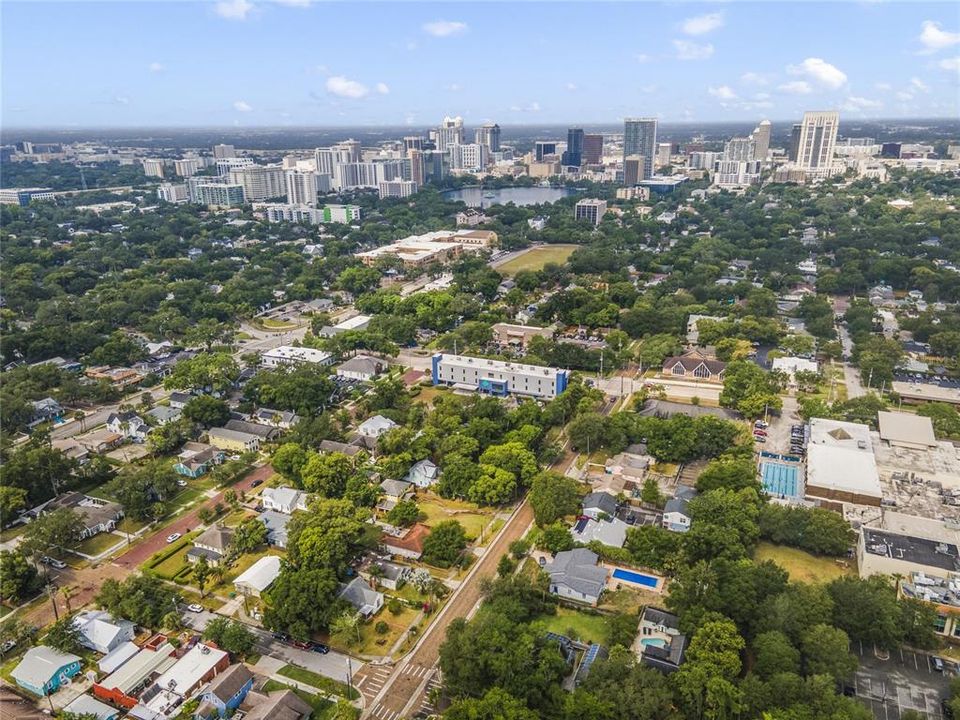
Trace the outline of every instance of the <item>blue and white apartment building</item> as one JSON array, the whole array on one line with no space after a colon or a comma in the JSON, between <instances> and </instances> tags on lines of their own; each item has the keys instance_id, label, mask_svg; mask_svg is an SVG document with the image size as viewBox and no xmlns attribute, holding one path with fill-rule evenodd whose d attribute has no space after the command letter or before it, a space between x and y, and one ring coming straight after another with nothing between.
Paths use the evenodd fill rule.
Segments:
<instances>
[{"instance_id":1,"label":"blue and white apartment building","mask_svg":"<svg viewBox=\"0 0 960 720\"><path fill-rule=\"evenodd\" d=\"M439 353L432 357L432 380L434 385L443 385L500 396L513 394L549 400L561 394L568 386L568 371L554 368L465 356Z\"/></svg>"}]
</instances>

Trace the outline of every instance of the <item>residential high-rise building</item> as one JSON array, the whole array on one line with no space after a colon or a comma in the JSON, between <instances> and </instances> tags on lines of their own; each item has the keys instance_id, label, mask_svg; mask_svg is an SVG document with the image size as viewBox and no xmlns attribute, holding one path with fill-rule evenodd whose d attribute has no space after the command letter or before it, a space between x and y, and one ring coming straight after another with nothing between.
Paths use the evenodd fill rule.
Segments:
<instances>
[{"instance_id":1,"label":"residential high-rise building","mask_svg":"<svg viewBox=\"0 0 960 720\"><path fill-rule=\"evenodd\" d=\"M241 184L231 183L220 183L208 182L193 185L195 202L209 206L220 207L236 207L244 204L244 189ZM188 189L192 186L188 185Z\"/></svg>"},{"instance_id":2,"label":"residential high-rise building","mask_svg":"<svg viewBox=\"0 0 960 720\"><path fill-rule=\"evenodd\" d=\"M149 177L164 177L164 170L165 162L161 159L143 159L142 163L144 174Z\"/></svg>"},{"instance_id":3,"label":"residential high-rise building","mask_svg":"<svg viewBox=\"0 0 960 720\"><path fill-rule=\"evenodd\" d=\"M200 171L203 166L201 161L197 158L185 158L185 159L174 160L174 171L175 175L185 178L190 177Z\"/></svg>"},{"instance_id":4,"label":"residential high-rise building","mask_svg":"<svg viewBox=\"0 0 960 720\"><path fill-rule=\"evenodd\" d=\"M436 130L436 149L442 151L446 151L450 145L456 145L463 144L464 140L464 134L463 119L459 116L452 118L448 116L444 118L443 122Z\"/></svg>"},{"instance_id":5,"label":"residential high-rise building","mask_svg":"<svg viewBox=\"0 0 960 720\"><path fill-rule=\"evenodd\" d=\"M798 158L800 137L802 125L800 124L793 124L791 131L790 142L788 150L788 159L792 162L796 162Z\"/></svg>"},{"instance_id":6,"label":"residential high-rise building","mask_svg":"<svg viewBox=\"0 0 960 720\"><path fill-rule=\"evenodd\" d=\"M425 178L425 171L424 154L421 149L414 148L410 148L407 152L410 165L410 179L416 184L418 188L423 186Z\"/></svg>"},{"instance_id":7,"label":"residential high-rise building","mask_svg":"<svg viewBox=\"0 0 960 720\"><path fill-rule=\"evenodd\" d=\"M337 163L334 167L332 182L333 187L339 190L355 188L377 188L380 182L409 179L410 175L410 164L408 159L378 159L365 162Z\"/></svg>"},{"instance_id":8,"label":"residential high-rise building","mask_svg":"<svg viewBox=\"0 0 960 720\"><path fill-rule=\"evenodd\" d=\"M249 158L228 158L215 161L218 175L223 176L228 175L231 171L253 166L254 164L253 160Z\"/></svg>"},{"instance_id":9,"label":"residential high-rise building","mask_svg":"<svg viewBox=\"0 0 960 720\"><path fill-rule=\"evenodd\" d=\"M755 142L755 159L762 161L766 160L769 151L772 127L769 120L763 119L751 135Z\"/></svg>"},{"instance_id":10,"label":"residential high-rise building","mask_svg":"<svg viewBox=\"0 0 960 720\"><path fill-rule=\"evenodd\" d=\"M603 152L603 135L597 134L585 134L583 137L583 144L582 161L584 165L597 165L602 162Z\"/></svg>"},{"instance_id":11,"label":"residential high-rise building","mask_svg":"<svg viewBox=\"0 0 960 720\"><path fill-rule=\"evenodd\" d=\"M333 174L334 160L334 154L332 148L316 148L314 153L315 165L319 173Z\"/></svg>"},{"instance_id":12,"label":"residential high-rise building","mask_svg":"<svg viewBox=\"0 0 960 720\"><path fill-rule=\"evenodd\" d=\"M583 128L569 128L567 138L567 148L562 157L562 164L567 167L575 167L579 168L583 163L583 155L584 133Z\"/></svg>"},{"instance_id":13,"label":"residential high-rise building","mask_svg":"<svg viewBox=\"0 0 960 720\"><path fill-rule=\"evenodd\" d=\"M657 142L656 138L657 132L657 120L653 118L625 118L624 131L623 154L624 158L638 155L643 157L643 172L641 180L649 179L654 173L654 164Z\"/></svg>"},{"instance_id":14,"label":"residential high-rise building","mask_svg":"<svg viewBox=\"0 0 960 720\"><path fill-rule=\"evenodd\" d=\"M188 198L187 187L184 183L179 184L163 183L157 187L157 195L158 199L167 202L177 204L186 202Z\"/></svg>"},{"instance_id":15,"label":"residential high-rise building","mask_svg":"<svg viewBox=\"0 0 960 720\"><path fill-rule=\"evenodd\" d=\"M334 163L353 163L360 162L362 158L361 142L352 139L331 146L330 150L332 151Z\"/></svg>"},{"instance_id":16,"label":"residential high-rise building","mask_svg":"<svg viewBox=\"0 0 960 720\"><path fill-rule=\"evenodd\" d=\"M318 192L317 181L317 174L311 171L287 170L285 174L287 203L293 205L304 205L312 207L316 205Z\"/></svg>"},{"instance_id":17,"label":"residential high-rise building","mask_svg":"<svg viewBox=\"0 0 960 720\"><path fill-rule=\"evenodd\" d=\"M419 187L415 181L409 180L393 180L391 181L384 181L379 183L378 188L380 198L391 197L403 198L414 194L418 191Z\"/></svg>"},{"instance_id":18,"label":"residential high-rise building","mask_svg":"<svg viewBox=\"0 0 960 720\"><path fill-rule=\"evenodd\" d=\"M799 168L810 174L817 176L825 176L833 173L834 148L839 124L839 114L835 111L804 112L798 145L797 164Z\"/></svg>"},{"instance_id":19,"label":"residential high-rise building","mask_svg":"<svg viewBox=\"0 0 960 720\"><path fill-rule=\"evenodd\" d=\"M258 202L286 196L287 189L285 171L281 165L253 165L229 171L229 182L233 184L240 184L243 188L246 203Z\"/></svg>"},{"instance_id":20,"label":"residential high-rise building","mask_svg":"<svg viewBox=\"0 0 960 720\"><path fill-rule=\"evenodd\" d=\"M229 144L218 144L213 147L214 159L221 159L236 158L236 151L234 146Z\"/></svg>"},{"instance_id":21,"label":"residential high-rise building","mask_svg":"<svg viewBox=\"0 0 960 720\"><path fill-rule=\"evenodd\" d=\"M607 205L606 201L597 199L585 199L578 202L575 206L575 219L578 220L584 219L590 221L595 227L599 224L607 209Z\"/></svg>"},{"instance_id":22,"label":"residential high-rise building","mask_svg":"<svg viewBox=\"0 0 960 720\"><path fill-rule=\"evenodd\" d=\"M424 139L422 136L406 136L402 138L404 154L408 156L411 150L423 151Z\"/></svg>"},{"instance_id":23,"label":"residential high-rise building","mask_svg":"<svg viewBox=\"0 0 960 720\"><path fill-rule=\"evenodd\" d=\"M535 141L534 153L536 162L542 162L545 156L556 155L557 151L557 141L541 141Z\"/></svg>"},{"instance_id":24,"label":"residential high-rise building","mask_svg":"<svg viewBox=\"0 0 960 720\"><path fill-rule=\"evenodd\" d=\"M474 144L466 144L452 145L448 147L450 155L450 166L452 170L475 172L481 171L487 166L488 160L488 149L486 145L473 143Z\"/></svg>"},{"instance_id":25,"label":"residential high-rise building","mask_svg":"<svg viewBox=\"0 0 960 720\"><path fill-rule=\"evenodd\" d=\"M673 147L672 143L658 143L657 146L654 169L669 166L671 158Z\"/></svg>"},{"instance_id":26,"label":"residential high-rise building","mask_svg":"<svg viewBox=\"0 0 960 720\"><path fill-rule=\"evenodd\" d=\"M501 130L499 125L495 123L486 123L475 130L475 143L487 147L488 154L500 151L500 142Z\"/></svg>"},{"instance_id":27,"label":"residential high-rise building","mask_svg":"<svg viewBox=\"0 0 960 720\"><path fill-rule=\"evenodd\" d=\"M643 179L643 174L645 162L645 158L640 155L632 155L624 158L623 165L623 185L628 187L636 185Z\"/></svg>"},{"instance_id":28,"label":"residential high-rise building","mask_svg":"<svg viewBox=\"0 0 960 720\"><path fill-rule=\"evenodd\" d=\"M689 153L688 160L688 166L690 169L713 170L716 162L722 158L722 153L707 151L695 151Z\"/></svg>"},{"instance_id":29,"label":"residential high-rise building","mask_svg":"<svg viewBox=\"0 0 960 720\"><path fill-rule=\"evenodd\" d=\"M751 137L741 137L737 138L733 138L725 144L723 155L723 160L728 161L753 161L756 157L756 141Z\"/></svg>"}]
</instances>

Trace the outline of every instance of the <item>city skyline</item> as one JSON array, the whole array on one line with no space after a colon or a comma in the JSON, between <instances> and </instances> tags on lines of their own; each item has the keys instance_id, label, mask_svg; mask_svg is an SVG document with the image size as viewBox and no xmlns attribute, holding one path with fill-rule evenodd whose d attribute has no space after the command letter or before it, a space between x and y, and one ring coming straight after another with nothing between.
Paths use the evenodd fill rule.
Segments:
<instances>
[{"instance_id":1,"label":"city skyline","mask_svg":"<svg viewBox=\"0 0 960 720\"><path fill-rule=\"evenodd\" d=\"M790 33L783 33L783 6L742 3L654 4L425 3L357 4L223 0L219 2L147 3L3 3L2 124L8 128L182 126L429 126L447 115L461 115L469 128L493 121L502 125L619 123L627 116L650 116L666 122L708 122L798 119L806 109L838 110L844 118L950 118L960 114L960 29L948 3L808 3L789 13ZM578 39L560 63L543 61L567 42L568 27L585 27L591 21L603 30ZM355 32L323 34L326 27L345 27L362 16ZM19 31L26 27L43 27L43 53L37 53L37 35ZM92 43L85 39L110 26L110 43ZM296 33L307 30L312 42L296 42ZM640 36L634 29L640 21L649 29ZM145 43L144 27L155 41ZM833 31L823 32L824 17ZM509 41L510 52L497 52Z\"/></svg>"}]
</instances>

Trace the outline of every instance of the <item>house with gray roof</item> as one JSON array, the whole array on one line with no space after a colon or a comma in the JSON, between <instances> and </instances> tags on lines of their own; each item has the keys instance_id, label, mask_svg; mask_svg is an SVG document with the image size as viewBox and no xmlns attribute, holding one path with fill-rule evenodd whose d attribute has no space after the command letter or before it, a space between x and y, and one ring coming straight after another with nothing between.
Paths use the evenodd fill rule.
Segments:
<instances>
[{"instance_id":1,"label":"house with gray roof","mask_svg":"<svg viewBox=\"0 0 960 720\"><path fill-rule=\"evenodd\" d=\"M397 590L407 581L412 572L412 567L387 560L376 559L370 562L360 570L360 576L372 582L375 580L377 584L388 589Z\"/></svg>"},{"instance_id":2,"label":"house with gray roof","mask_svg":"<svg viewBox=\"0 0 960 720\"><path fill-rule=\"evenodd\" d=\"M253 686L254 676L246 666L238 663L231 666L215 677L199 695L199 705L194 716L198 720L210 720L227 717L237 709Z\"/></svg>"},{"instance_id":3,"label":"house with gray roof","mask_svg":"<svg viewBox=\"0 0 960 720\"><path fill-rule=\"evenodd\" d=\"M679 486L674 496L665 503L662 521L663 527L674 532L685 532L689 530L691 521L689 503L697 494L694 488L686 486Z\"/></svg>"},{"instance_id":4,"label":"house with gray roof","mask_svg":"<svg viewBox=\"0 0 960 720\"><path fill-rule=\"evenodd\" d=\"M27 650L19 664L11 671L11 676L19 685L35 695L44 696L57 690L81 671L81 658L71 653L65 653L44 645L38 645Z\"/></svg>"},{"instance_id":5,"label":"house with gray roof","mask_svg":"<svg viewBox=\"0 0 960 720\"><path fill-rule=\"evenodd\" d=\"M228 527L215 525L208 528L194 539L194 545L187 553L187 561L196 562L200 556L205 556L210 564L217 564L223 558L233 540L234 530Z\"/></svg>"},{"instance_id":6,"label":"house with gray roof","mask_svg":"<svg viewBox=\"0 0 960 720\"><path fill-rule=\"evenodd\" d=\"M328 453L339 452L349 457L353 457L365 449L357 444L352 444L329 440L325 440L320 442L319 449L321 453Z\"/></svg>"},{"instance_id":7,"label":"house with gray roof","mask_svg":"<svg viewBox=\"0 0 960 720\"><path fill-rule=\"evenodd\" d=\"M263 440L272 440L280 436L282 432L281 428L277 426L268 425L257 422L249 422L237 419L230 419L224 426L226 429L247 434L256 436Z\"/></svg>"},{"instance_id":8,"label":"house with gray roof","mask_svg":"<svg viewBox=\"0 0 960 720\"><path fill-rule=\"evenodd\" d=\"M158 426L163 426L169 423L174 422L180 419L182 415L182 411L176 408L160 405L146 412L145 416L154 420Z\"/></svg>"},{"instance_id":9,"label":"house with gray roof","mask_svg":"<svg viewBox=\"0 0 960 720\"><path fill-rule=\"evenodd\" d=\"M362 436L368 438L378 438L385 433L392 429L398 427L397 423L390 419L382 415L375 415L365 421L357 427L357 433Z\"/></svg>"},{"instance_id":10,"label":"house with gray roof","mask_svg":"<svg viewBox=\"0 0 960 720\"><path fill-rule=\"evenodd\" d=\"M611 517L615 516L617 508L617 502L615 497L606 492L592 492L586 495L582 501L582 515L586 516L594 520L599 520L602 516Z\"/></svg>"},{"instance_id":11,"label":"house with gray roof","mask_svg":"<svg viewBox=\"0 0 960 720\"><path fill-rule=\"evenodd\" d=\"M427 488L434 484L440 477L440 470L438 466L429 459L424 459L413 464L405 479L405 480L420 488Z\"/></svg>"},{"instance_id":12,"label":"house with gray roof","mask_svg":"<svg viewBox=\"0 0 960 720\"><path fill-rule=\"evenodd\" d=\"M108 654L116 648L125 643L132 640L135 634L135 624L125 619L114 619L108 612L101 610L92 610L79 613L74 617L72 624L80 632L80 642L83 646L102 654Z\"/></svg>"},{"instance_id":13,"label":"house with gray roof","mask_svg":"<svg viewBox=\"0 0 960 720\"><path fill-rule=\"evenodd\" d=\"M296 510L306 510L307 506L308 497L307 493L297 489L288 487L280 487L278 488L266 488L261 494L261 501L265 509L279 512L287 514L291 514Z\"/></svg>"},{"instance_id":14,"label":"house with gray roof","mask_svg":"<svg viewBox=\"0 0 960 720\"><path fill-rule=\"evenodd\" d=\"M662 609L647 606L642 611L637 635L632 648L642 664L646 665L667 674L675 672L683 662L689 639L679 629L679 617Z\"/></svg>"},{"instance_id":15,"label":"house with gray roof","mask_svg":"<svg viewBox=\"0 0 960 720\"><path fill-rule=\"evenodd\" d=\"M593 541L598 541L605 545L613 547L623 547L626 540L626 533L629 526L622 520L615 517L595 520L588 517L580 517L570 531L575 542L584 544L588 544Z\"/></svg>"},{"instance_id":16,"label":"house with gray roof","mask_svg":"<svg viewBox=\"0 0 960 720\"><path fill-rule=\"evenodd\" d=\"M607 569L598 565L598 554L585 548L576 548L572 550L557 553L553 561L545 566L544 570L550 577L549 587L551 593L563 598L593 605L597 604L606 584L607 576Z\"/></svg>"},{"instance_id":17,"label":"house with gray roof","mask_svg":"<svg viewBox=\"0 0 960 720\"><path fill-rule=\"evenodd\" d=\"M335 371L338 376L359 381L368 382L374 379L388 368L387 363L380 359L365 355L358 355L341 364Z\"/></svg>"},{"instance_id":18,"label":"house with gray roof","mask_svg":"<svg viewBox=\"0 0 960 720\"><path fill-rule=\"evenodd\" d=\"M286 548L288 539L288 532L287 527L291 519L291 515L273 510L266 510L258 515L259 521L263 523L267 531L267 540L269 544L281 548Z\"/></svg>"},{"instance_id":19,"label":"house with gray roof","mask_svg":"<svg viewBox=\"0 0 960 720\"><path fill-rule=\"evenodd\" d=\"M362 579L357 577L343 587L338 596L341 599L345 600L353 606L361 616L368 618L373 616L382 608L384 600L383 594L374 590Z\"/></svg>"}]
</instances>

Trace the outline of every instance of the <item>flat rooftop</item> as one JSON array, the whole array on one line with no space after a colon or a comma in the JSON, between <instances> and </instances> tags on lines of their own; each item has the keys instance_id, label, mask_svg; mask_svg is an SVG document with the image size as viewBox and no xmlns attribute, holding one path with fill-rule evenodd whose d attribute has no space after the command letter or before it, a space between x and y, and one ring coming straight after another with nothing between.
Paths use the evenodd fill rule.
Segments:
<instances>
[{"instance_id":1,"label":"flat rooftop","mask_svg":"<svg viewBox=\"0 0 960 720\"><path fill-rule=\"evenodd\" d=\"M807 490L819 488L879 498L883 496L871 440L869 428L861 424L816 418L811 420L807 460Z\"/></svg>"},{"instance_id":2,"label":"flat rooftop","mask_svg":"<svg viewBox=\"0 0 960 720\"><path fill-rule=\"evenodd\" d=\"M931 447L936 447L937 443L931 419L927 417L899 412L880 411L878 414L879 432L881 439L895 445L899 444L914 448Z\"/></svg>"},{"instance_id":3,"label":"flat rooftop","mask_svg":"<svg viewBox=\"0 0 960 720\"><path fill-rule=\"evenodd\" d=\"M548 377L561 371L557 369L545 366L539 366L513 362L508 362L476 357L439 353L433 357L440 356L443 364L482 369L500 372L510 372L520 374L540 374Z\"/></svg>"},{"instance_id":4,"label":"flat rooftop","mask_svg":"<svg viewBox=\"0 0 960 720\"><path fill-rule=\"evenodd\" d=\"M960 552L957 545L943 541L893 533L868 527L862 528L865 551L872 554L951 572L960 571Z\"/></svg>"}]
</instances>

